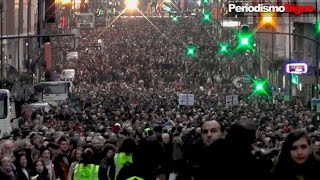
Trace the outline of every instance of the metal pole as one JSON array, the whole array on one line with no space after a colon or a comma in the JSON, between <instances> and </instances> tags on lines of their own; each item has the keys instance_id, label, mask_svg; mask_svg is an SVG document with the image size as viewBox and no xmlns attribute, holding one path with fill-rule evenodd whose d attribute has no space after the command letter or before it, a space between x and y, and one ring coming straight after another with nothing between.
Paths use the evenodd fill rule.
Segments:
<instances>
[{"instance_id":1,"label":"metal pole","mask_svg":"<svg viewBox=\"0 0 320 180\"><path fill-rule=\"evenodd\" d=\"M27 10L28 8L27 13L27 34L28 36L30 32L31 18L31 0L28 0L28 5ZM29 63L30 55L30 42L31 42L29 38L28 37L27 44L28 42L27 53L28 53L27 56L27 60Z\"/></svg>"},{"instance_id":2,"label":"metal pole","mask_svg":"<svg viewBox=\"0 0 320 180\"><path fill-rule=\"evenodd\" d=\"M23 0L19 0L19 4L18 17L18 35L20 35L22 33L23 29ZM20 66L21 62L20 53L20 39L18 39L18 49L17 47L18 51L18 75L20 75Z\"/></svg>"},{"instance_id":3,"label":"metal pole","mask_svg":"<svg viewBox=\"0 0 320 180\"><path fill-rule=\"evenodd\" d=\"M262 75L262 72L261 71L262 67L261 66L263 65L261 61L261 36L259 33L258 38L259 43L258 46L258 56L259 62L258 60L259 64L259 77L263 76Z\"/></svg>"},{"instance_id":4,"label":"metal pole","mask_svg":"<svg viewBox=\"0 0 320 180\"><path fill-rule=\"evenodd\" d=\"M3 42L2 38L3 34L3 16L2 18L3 12L3 0L1 0L0 3L0 21L1 27L0 31L1 37L0 48L1 64L1 78L4 78L4 67L3 52Z\"/></svg>"},{"instance_id":5,"label":"metal pole","mask_svg":"<svg viewBox=\"0 0 320 180\"><path fill-rule=\"evenodd\" d=\"M272 74L271 72L272 78L272 85L274 85L274 70L275 72L274 63L274 35L272 32L271 37L271 68ZM274 30L272 26L271 29L272 27L271 31L274 32Z\"/></svg>"},{"instance_id":6,"label":"metal pole","mask_svg":"<svg viewBox=\"0 0 320 180\"><path fill-rule=\"evenodd\" d=\"M46 35L37 35L21 36L6 36L1 38L0 36L0 39L13 39L24 38L28 38L43 37L58 37L71 36L75 36L75 34L50 34Z\"/></svg>"},{"instance_id":7,"label":"metal pole","mask_svg":"<svg viewBox=\"0 0 320 180\"><path fill-rule=\"evenodd\" d=\"M42 24L41 26L42 22L42 5L41 0L38 0L38 10L37 14L38 12L38 17L36 18L38 18L37 22L38 20L37 25L37 35L41 35L42 34L41 32ZM42 43L42 37L39 37L38 40L38 48L40 48Z\"/></svg>"},{"instance_id":8,"label":"metal pole","mask_svg":"<svg viewBox=\"0 0 320 180\"><path fill-rule=\"evenodd\" d=\"M299 34L291 33L281 32L277 32L273 31L275 32L272 32L268 31L270 32L262 31L257 31L254 33L267 34L278 34L287 35L299 37L310 40L311 41L319 45L320 45L320 41L317 40L307 36ZM289 53L290 57L291 57L291 56Z\"/></svg>"},{"instance_id":9,"label":"metal pole","mask_svg":"<svg viewBox=\"0 0 320 180\"><path fill-rule=\"evenodd\" d=\"M289 63L291 63L291 58L292 60L291 53L292 52L291 49L292 49L291 44L291 16L289 12ZM292 77L290 74L289 79L289 98L291 101L292 97L292 84L293 86L292 81Z\"/></svg>"},{"instance_id":10,"label":"metal pole","mask_svg":"<svg viewBox=\"0 0 320 180\"><path fill-rule=\"evenodd\" d=\"M315 92L316 98L319 98L319 54L318 56L319 52L318 54L319 45L317 43L316 45L316 51L315 49L316 55L316 69L315 73L316 79L316 94ZM318 23L318 0L316 0L316 23ZM318 37L316 37L316 40L318 40Z\"/></svg>"}]
</instances>

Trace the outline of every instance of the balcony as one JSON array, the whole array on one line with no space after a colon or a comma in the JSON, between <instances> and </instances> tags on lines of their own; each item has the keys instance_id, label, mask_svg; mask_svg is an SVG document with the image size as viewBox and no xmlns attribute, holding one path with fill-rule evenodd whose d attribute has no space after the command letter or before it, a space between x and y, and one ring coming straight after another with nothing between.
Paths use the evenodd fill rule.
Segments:
<instances>
[{"instance_id":1,"label":"balcony","mask_svg":"<svg viewBox=\"0 0 320 180\"><path fill-rule=\"evenodd\" d=\"M294 22L303 23L309 23L314 24L316 19L315 15L313 14L307 14L309 15L304 15L292 17L292 21Z\"/></svg>"}]
</instances>

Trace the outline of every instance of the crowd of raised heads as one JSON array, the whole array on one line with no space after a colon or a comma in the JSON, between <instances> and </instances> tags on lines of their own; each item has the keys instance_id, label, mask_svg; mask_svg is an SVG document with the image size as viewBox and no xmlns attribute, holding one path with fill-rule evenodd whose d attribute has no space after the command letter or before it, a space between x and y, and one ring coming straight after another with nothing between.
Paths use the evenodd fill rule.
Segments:
<instances>
[{"instance_id":1,"label":"crowd of raised heads","mask_svg":"<svg viewBox=\"0 0 320 180\"><path fill-rule=\"evenodd\" d=\"M318 121L309 109L300 102L288 103L280 99L272 101L250 96L251 89L248 85L238 86L231 82L236 74L231 63L217 63L212 53L213 40L215 36L211 26L206 25L200 26L197 18L191 17L181 18L177 24L166 18L150 18L151 24L146 19L138 18L120 18L107 28L85 29L80 31L79 47L75 50L65 48L60 50L65 56L68 52L76 51L80 54L78 59L63 60L56 65L57 72L67 69L75 69L76 75L73 91L74 95L70 101L54 107L49 112L34 109L30 114L24 113L19 128L1 140L1 156L0 179L77 180L95 179L107 180L144 179L148 180L235 179L315 180L320 178L318 173L320 148ZM179 106L178 101L178 93L195 94L194 106ZM185 56L185 47L190 41L198 46L197 56L192 59ZM225 101L226 95L237 94L240 102L232 107L227 107ZM52 39L53 48L60 46L67 47L68 41L56 41ZM92 46L101 38L105 44L100 48Z\"/></svg>"}]
</instances>

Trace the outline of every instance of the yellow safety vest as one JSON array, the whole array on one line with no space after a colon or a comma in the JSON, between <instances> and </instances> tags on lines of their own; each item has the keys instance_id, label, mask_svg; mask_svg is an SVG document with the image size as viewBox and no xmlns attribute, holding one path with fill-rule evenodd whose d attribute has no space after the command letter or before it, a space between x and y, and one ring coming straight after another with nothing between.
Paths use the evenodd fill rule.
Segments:
<instances>
[{"instance_id":1,"label":"yellow safety vest","mask_svg":"<svg viewBox=\"0 0 320 180\"><path fill-rule=\"evenodd\" d=\"M132 159L132 155L127 155L126 153L120 152L122 153L117 153L114 157L115 166L116 170L115 175L115 179L116 179L118 174L122 168L127 162L132 164L133 163Z\"/></svg>"},{"instance_id":2,"label":"yellow safety vest","mask_svg":"<svg viewBox=\"0 0 320 180\"><path fill-rule=\"evenodd\" d=\"M134 177L131 177L125 180L144 180L144 179L136 176L132 176Z\"/></svg>"},{"instance_id":3,"label":"yellow safety vest","mask_svg":"<svg viewBox=\"0 0 320 180\"><path fill-rule=\"evenodd\" d=\"M99 167L98 165L90 164L86 165L88 166L84 166L84 164L80 163L82 164L76 164L74 171L73 180L99 180L98 177Z\"/></svg>"}]
</instances>

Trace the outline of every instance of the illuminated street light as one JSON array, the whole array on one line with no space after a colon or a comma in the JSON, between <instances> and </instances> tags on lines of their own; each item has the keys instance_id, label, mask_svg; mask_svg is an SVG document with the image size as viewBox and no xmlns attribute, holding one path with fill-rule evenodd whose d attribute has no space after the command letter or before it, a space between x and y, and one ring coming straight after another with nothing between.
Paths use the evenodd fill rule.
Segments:
<instances>
[{"instance_id":1,"label":"illuminated street light","mask_svg":"<svg viewBox=\"0 0 320 180\"><path fill-rule=\"evenodd\" d=\"M59 0L60 4L70 4L71 2L71 0Z\"/></svg>"},{"instance_id":2,"label":"illuminated street light","mask_svg":"<svg viewBox=\"0 0 320 180\"><path fill-rule=\"evenodd\" d=\"M271 27L277 29L276 14L274 13L267 12L269 13L261 13L261 19L259 23L259 28L264 27L268 27L266 28Z\"/></svg>"},{"instance_id":3,"label":"illuminated street light","mask_svg":"<svg viewBox=\"0 0 320 180\"><path fill-rule=\"evenodd\" d=\"M271 13L263 13L262 16L262 23L265 24L272 24L273 22L273 14Z\"/></svg>"},{"instance_id":4,"label":"illuminated street light","mask_svg":"<svg viewBox=\"0 0 320 180\"><path fill-rule=\"evenodd\" d=\"M137 9L138 4L138 0L126 0L125 3L127 9Z\"/></svg>"}]
</instances>

